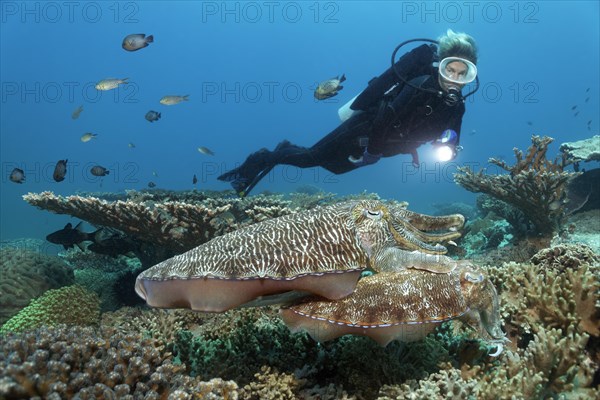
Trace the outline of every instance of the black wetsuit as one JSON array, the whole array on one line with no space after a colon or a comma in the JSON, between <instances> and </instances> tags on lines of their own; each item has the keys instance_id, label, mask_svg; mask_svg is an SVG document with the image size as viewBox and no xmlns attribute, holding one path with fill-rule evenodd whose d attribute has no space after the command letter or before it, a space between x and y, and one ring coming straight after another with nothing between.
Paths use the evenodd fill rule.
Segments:
<instances>
[{"instance_id":1,"label":"black wetsuit","mask_svg":"<svg viewBox=\"0 0 600 400\"><path fill-rule=\"evenodd\" d=\"M368 86L351 105L351 109L361 112L352 116L310 148L294 145L286 141L279 144L274 151L262 149L250 155L240 167L222 175L218 179L228 181L251 181L264 170L279 164L285 164L304 168L320 166L335 174L341 174L359 167L348 160L349 156L357 158L362 156L366 147L371 154L381 154L384 158L400 154L412 154L415 163L416 149L421 145L439 138L444 130L453 129L460 137L460 128L465 108L462 102L449 106L436 94L412 88L398 79L391 67L380 76L370 81ZM440 91L437 70L431 65L435 60L436 47L432 45L423 45L400 57L396 64L398 70L407 81L419 87ZM244 184L234 184L234 188L244 190ZM389 108L382 119L383 107Z\"/></svg>"}]
</instances>

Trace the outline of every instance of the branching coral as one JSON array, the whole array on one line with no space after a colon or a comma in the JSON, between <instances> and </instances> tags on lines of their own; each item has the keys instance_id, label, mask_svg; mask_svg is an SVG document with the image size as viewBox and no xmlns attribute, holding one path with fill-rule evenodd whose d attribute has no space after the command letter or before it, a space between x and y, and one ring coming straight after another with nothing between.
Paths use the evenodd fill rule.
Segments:
<instances>
[{"instance_id":1,"label":"branching coral","mask_svg":"<svg viewBox=\"0 0 600 400\"><path fill-rule=\"evenodd\" d=\"M580 250L575 250L573 245L568 251L562 246L542 251L533 257L533 262L539 265L508 263L501 267L490 268L490 277L499 289L501 312L508 324L508 329L517 328L523 332L534 332L541 326L566 330L571 325L578 326L579 331L600 337L600 283L597 278L600 271L598 257L591 254L588 247L581 245ZM561 259L564 264L556 264L556 259ZM590 263L585 262L586 256Z\"/></svg>"},{"instance_id":2,"label":"branching coral","mask_svg":"<svg viewBox=\"0 0 600 400\"><path fill-rule=\"evenodd\" d=\"M503 398L557 398L561 394L569 394L568 398L579 399L585 399L598 398L600 391L590 387L592 381L593 369L585 350L589 335L576 333L574 327L570 326L567 330L540 328L526 349L515 352L507 351L499 361L500 365L493 366L489 363L478 377L477 398L486 399L497 399L498 393L502 393Z\"/></svg>"},{"instance_id":3,"label":"branching coral","mask_svg":"<svg viewBox=\"0 0 600 400\"><path fill-rule=\"evenodd\" d=\"M566 186L569 180L579 174L563 170L569 163L564 156L559 160L550 161L546 159L547 147L554 140L549 137L534 136L526 155L516 148L514 150L517 161L515 165L511 166L499 159L491 158L490 162L510 173L499 175L486 175L483 170L476 173L468 167L460 167L454 177L457 183L472 192L483 192L512 205L521 210L524 214L535 226L537 232L543 235L550 235L564 222L565 210Z\"/></svg>"},{"instance_id":4,"label":"branching coral","mask_svg":"<svg viewBox=\"0 0 600 400\"><path fill-rule=\"evenodd\" d=\"M298 398L298 391L306 382L306 380L298 379L292 374L279 373L277 370L273 370L268 366L262 366L259 374L255 373L255 380L246 385L241 391L240 396L241 399L256 400L294 400Z\"/></svg>"}]
</instances>

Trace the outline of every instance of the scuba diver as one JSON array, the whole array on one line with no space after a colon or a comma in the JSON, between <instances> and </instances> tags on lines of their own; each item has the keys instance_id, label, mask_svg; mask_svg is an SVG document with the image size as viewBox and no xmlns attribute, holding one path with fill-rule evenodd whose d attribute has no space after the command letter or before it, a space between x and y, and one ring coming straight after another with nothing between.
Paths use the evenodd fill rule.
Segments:
<instances>
[{"instance_id":1,"label":"scuba diver","mask_svg":"<svg viewBox=\"0 0 600 400\"><path fill-rule=\"evenodd\" d=\"M217 179L229 182L241 198L247 196L254 186L276 165L285 164L304 168L320 166L335 174L342 174L360 167L376 163L383 157L389 157L401 154L411 154L414 167L419 167L418 147L431 141L441 162L453 160L460 148L459 143L462 118L465 111L465 98L475 93L479 86L477 75L477 49L473 37L463 33L456 33L449 29L438 41L427 39L412 39L399 44L392 54L392 66L378 77L372 79L364 90L339 110L340 118L343 122L335 129L311 147L297 146L286 140L278 144L273 152L264 148L250 155L242 165L221 175ZM416 41L427 42L405 54L396 62L396 54L402 46ZM475 89L463 96L462 88L475 80Z\"/></svg>"}]
</instances>

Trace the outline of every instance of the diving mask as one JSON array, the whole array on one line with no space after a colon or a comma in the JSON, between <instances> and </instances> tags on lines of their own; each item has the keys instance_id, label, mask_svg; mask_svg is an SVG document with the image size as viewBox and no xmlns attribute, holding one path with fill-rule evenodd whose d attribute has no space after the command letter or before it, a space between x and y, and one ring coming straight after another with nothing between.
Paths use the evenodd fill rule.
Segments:
<instances>
[{"instance_id":1,"label":"diving mask","mask_svg":"<svg viewBox=\"0 0 600 400\"><path fill-rule=\"evenodd\" d=\"M439 74L446 81L461 85L464 85L474 81L477 76L477 67L472 62L462 58L456 57L447 57L439 62Z\"/></svg>"}]
</instances>

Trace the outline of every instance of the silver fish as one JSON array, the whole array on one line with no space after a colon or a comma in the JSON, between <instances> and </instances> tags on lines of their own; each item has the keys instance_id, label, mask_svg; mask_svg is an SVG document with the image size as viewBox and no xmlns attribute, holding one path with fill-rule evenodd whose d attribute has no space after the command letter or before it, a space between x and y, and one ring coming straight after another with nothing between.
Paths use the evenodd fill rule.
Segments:
<instances>
[{"instance_id":1,"label":"silver fish","mask_svg":"<svg viewBox=\"0 0 600 400\"><path fill-rule=\"evenodd\" d=\"M116 79L118 78L107 78L98 82L95 87L97 90L104 91L111 90L117 88L119 84L124 84L129 83L126 81L130 78Z\"/></svg>"},{"instance_id":2,"label":"silver fish","mask_svg":"<svg viewBox=\"0 0 600 400\"><path fill-rule=\"evenodd\" d=\"M169 95L161 98L160 103L164 105L174 105L184 101L189 101L188 97L190 96L188 95L181 96L175 95Z\"/></svg>"},{"instance_id":3,"label":"silver fish","mask_svg":"<svg viewBox=\"0 0 600 400\"><path fill-rule=\"evenodd\" d=\"M92 133L88 132L81 136L80 140L85 143L86 142L88 142L93 139L97 137L99 135Z\"/></svg>"},{"instance_id":4,"label":"silver fish","mask_svg":"<svg viewBox=\"0 0 600 400\"><path fill-rule=\"evenodd\" d=\"M201 146L197 148L198 151L203 154L208 155L214 156L215 154L213 151L206 147L202 146Z\"/></svg>"}]
</instances>

